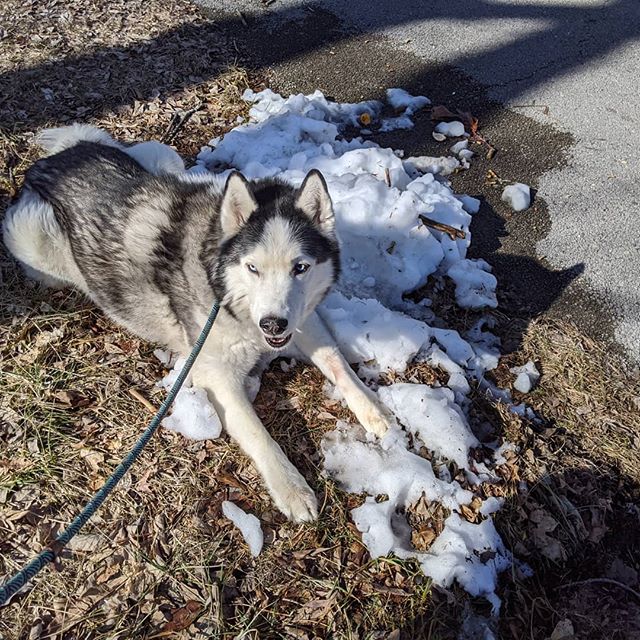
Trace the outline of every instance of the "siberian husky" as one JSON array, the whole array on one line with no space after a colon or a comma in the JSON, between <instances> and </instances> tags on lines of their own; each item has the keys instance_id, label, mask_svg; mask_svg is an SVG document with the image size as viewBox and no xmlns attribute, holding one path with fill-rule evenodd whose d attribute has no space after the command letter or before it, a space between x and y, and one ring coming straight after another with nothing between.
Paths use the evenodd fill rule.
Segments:
<instances>
[{"instance_id":1,"label":"siberian husky","mask_svg":"<svg viewBox=\"0 0 640 640\"><path fill-rule=\"evenodd\" d=\"M183 172L183 162L172 149L156 142L125 148L102 131L82 124L44 131L39 142L52 154L36 162L28 171L20 198L7 210L3 225L5 245L32 275L49 284L70 285L86 293L109 317L144 339L160 343L185 357L190 351L216 299L222 310L192 372L193 384L205 388L228 433L253 460L279 510L294 522L309 521L318 516L315 494L259 420L246 391L247 376L263 357L280 353L307 357L339 389L358 421L369 431L381 437L392 423L392 418L350 368L315 309L339 277L340 264L332 204L323 176L316 170L310 170L299 189L274 179L247 181L239 172L231 172L224 187L216 177L196 179Z\"/></svg>"}]
</instances>

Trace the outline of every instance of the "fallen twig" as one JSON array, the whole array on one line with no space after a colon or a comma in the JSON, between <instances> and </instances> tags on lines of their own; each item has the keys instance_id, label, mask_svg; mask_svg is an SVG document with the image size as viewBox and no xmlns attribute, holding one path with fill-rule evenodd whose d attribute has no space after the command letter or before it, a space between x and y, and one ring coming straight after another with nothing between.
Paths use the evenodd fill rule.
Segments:
<instances>
[{"instance_id":1,"label":"fallen twig","mask_svg":"<svg viewBox=\"0 0 640 640\"><path fill-rule=\"evenodd\" d=\"M507 184L509 181L502 178L497 175L492 169L488 170L485 178L485 182L489 185L495 187L500 187Z\"/></svg>"},{"instance_id":2,"label":"fallen twig","mask_svg":"<svg viewBox=\"0 0 640 640\"><path fill-rule=\"evenodd\" d=\"M385 180L387 187L391 187L391 181L389 168L385 168Z\"/></svg>"},{"instance_id":3,"label":"fallen twig","mask_svg":"<svg viewBox=\"0 0 640 640\"><path fill-rule=\"evenodd\" d=\"M557 589L562 589L570 587L591 584L595 584L599 583L608 584L621 588L630 593L640 601L640 592L636 591L630 587L618 581L607 578L592 578L584 580L573 582L558 586Z\"/></svg>"},{"instance_id":4,"label":"fallen twig","mask_svg":"<svg viewBox=\"0 0 640 640\"><path fill-rule=\"evenodd\" d=\"M138 401L153 414L156 414L157 410L151 402L150 402L139 392L135 389L131 388L128 391L131 396Z\"/></svg>"},{"instance_id":5,"label":"fallen twig","mask_svg":"<svg viewBox=\"0 0 640 640\"><path fill-rule=\"evenodd\" d=\"M465 239L466 235L464 231L455 228L447 224L438 222L427 217L419 213L419 218L424 225L445 233L453 240L460 239Z\"/></svg>"},{"instance_id":6,"label":"fallen twig","mask_svg":"<svg viewBox=\"0 0 640 640\"><path fill-rule=\"evenodd\" d=\"M165 144L171 144L179 132L194 114L202 108L203 104L204 103L200 102L195 107L187 111L178 112L174 113L171 121L160 141Z\"/></svg>"}]
</instances>

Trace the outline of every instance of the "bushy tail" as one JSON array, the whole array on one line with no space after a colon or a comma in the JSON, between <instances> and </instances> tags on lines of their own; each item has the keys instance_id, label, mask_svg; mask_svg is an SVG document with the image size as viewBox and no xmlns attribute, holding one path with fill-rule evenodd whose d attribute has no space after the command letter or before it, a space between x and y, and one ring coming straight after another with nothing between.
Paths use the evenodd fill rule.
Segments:
<instances>
[{"instance_id":1,"label":"bushy tail","mask_svg":"<svg viewBox=\"0 0 640 640\"><path fill-rule=\"evenodd\" d=\"M36 142L47 151L47 155L53 155L84 141L115 147L130 156L149 172L156 175L169 174L182 174L185 170L184 162L176 151L169 146L156 141L149 141L128 146L121 144L115 140L105 131L91 125L75 123L69 126L57 128L45 129L36 137Z\"/></svg>"},{"instance_id":2,"label":"bushy tail","mask_svg":"<svg viewBox=\"0 0 640 640\"><path fill-rule=\"evenodd\" d=\"M89 125L76 123L69 126L57 128L45 129L36 137L36 142L46 150L50 156L51 155L73 146L83 141L92 142L110 146L121 147L108 133L96 127Z\"/></svg>"}]
</instances>

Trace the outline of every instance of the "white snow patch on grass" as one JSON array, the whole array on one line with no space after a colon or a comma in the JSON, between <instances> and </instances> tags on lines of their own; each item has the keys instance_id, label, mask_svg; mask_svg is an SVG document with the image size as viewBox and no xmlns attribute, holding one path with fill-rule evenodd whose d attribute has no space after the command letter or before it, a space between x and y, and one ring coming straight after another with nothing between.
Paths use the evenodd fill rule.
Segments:
<instances>
[{"instance_id":1,"label":"white snow patch on grass","mask_svg":"<svg viewBox=\"0 0 640 640\"><path fill-rule=\"evenodd\" d=\"M512 564L511 555L505 548L492 520L487 519L477 524L469 523L456 513L452 513L445 522L445 528L426 554L420 554L419 560L423 571L439 585L449 587L455 579L472 596L484 596L497 610L501 603L495 593L499 573L507 569Z\"/></svg>"},{"instance_id":2,"label":"white snow patch on grass","mask_svg":"<svg viewBox=\"0 0 640 640\"><path fill-rule=\"evenodd\" d=\"M172 406L171 413L162 422L163 426L193 440L215 439L220 436L222 428L221 422L215 410L209 401L205 389L190 386L188 377L183 386L179 391ZM174 384L186 360L182 358L177 360L172 371L159 382L157 386L164 388L168 391Z\"/></svg>"},{"instance_id":3,"label":"white snow patch on grass","mask_svg":"<svg viewBox=\"0 0 640 640\"><path fill-rule=\"evenodd\" d=\"M222 502L222 511L225 517L232 521L241 533L248 546L253 557L257 557L261 552L263 545L263 534L259 520L255 515L246 513L234 503L229 501Z\"/></svg>"},{"instance_id":4,"label":"white snow patch on grass","mask_svg":"<svg viewBox=\"0 0 640 640\"><path fill-rule=\"evenodd\" d=\"M379 396L398 419L422 444L432 450L440 459L454 461L461 469L469 469L469 449L480 445L470 429L463 412L455 402L454 393L448 388L434 388L426 385L401 383L379 388Z\"/></svg>"}]
</instances>

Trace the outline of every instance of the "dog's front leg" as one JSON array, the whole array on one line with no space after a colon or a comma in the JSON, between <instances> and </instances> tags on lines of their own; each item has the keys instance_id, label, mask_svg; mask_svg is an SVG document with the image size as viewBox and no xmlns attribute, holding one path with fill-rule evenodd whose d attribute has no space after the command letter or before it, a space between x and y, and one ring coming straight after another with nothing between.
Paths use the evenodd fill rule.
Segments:
<instances>
[{"instance_id":1,"label":"dog's front leg","mask_svg":"<svg viewBox=\"0 0 640 640\"><path fill-rule=\"evenodd\" d=\"M262 477L277 508L291 520L296 522L311 521L317 517L317 500L312 490L300 473L288 459L280 447L272 438L256 414L244 388L244 376L232 368L204 356L195 366L193 372L193 384L205 389L228 433L252 460Z\"/></svg>"},{"instance_id":2,"label":"dog's front leg","mask_svg":"<svg viewBox=\"0 0 640 640\"><path fill-rule=\"evenodd\" d=\"M305 322L300 332L295 335L295 343L299 350L314 363L328 380L334 384L342 394L351 410L365 429L379 436L383 435L395 422L394 418L378 400L374 393L359 379L339 350L332 335L319 315L314 311Z\"/></svg>"}]
</instances>

